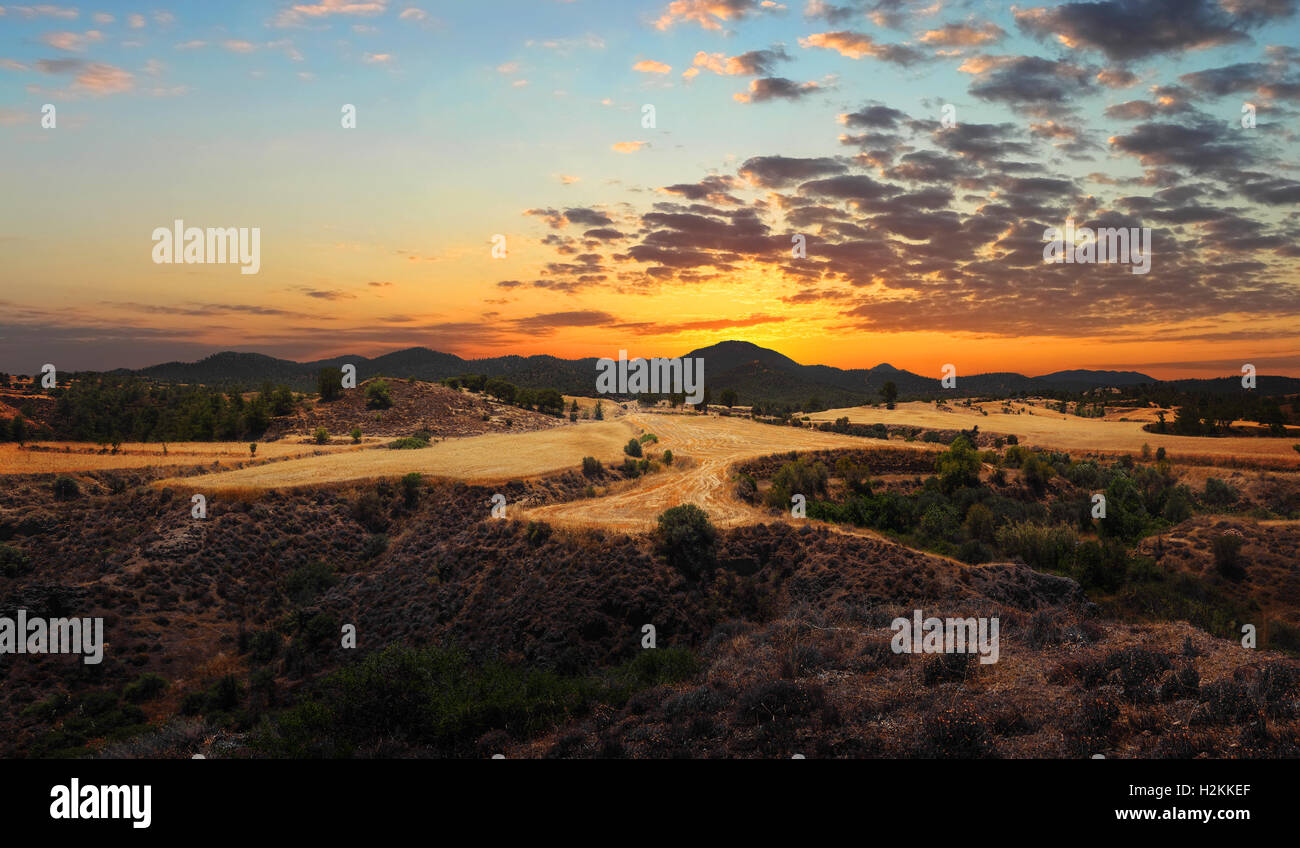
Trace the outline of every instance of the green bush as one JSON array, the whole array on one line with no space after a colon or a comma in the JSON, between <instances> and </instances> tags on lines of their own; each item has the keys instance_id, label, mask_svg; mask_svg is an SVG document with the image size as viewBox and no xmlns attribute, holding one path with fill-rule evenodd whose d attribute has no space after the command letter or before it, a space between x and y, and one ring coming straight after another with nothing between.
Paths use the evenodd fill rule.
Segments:
<instances>
[{"instance_id":1,"label":"green bush","mask_svg":"<svg viewBox=\"0 0 1300 848\"><path fill-rule=\"evenodd\" d=\"M415 437L403 437L390 442L387 446L391 450L412 449L421 449L426 448L430 445L428 441Z\"/></svg>"},{"instance_id":2,"label":"green bush","mask_svg":"<svg viewBox=\"0 0 1300 848\"><path fill-rule=\"evenodd\" d=\"M338 583L339 579L332 566L322 561L316 561L295 569L284 582L284 591L295 604L302 605L308 604L320 593Z\"/></svg>"},{"instance_id":3,"label":"green bush","mask_svg":"<svg viewBox=\"0 0 1300 848\"><path fill-rule=\"evenodd\" d=\"M1239 535L1232 532L1215 536L1210 542L1216 570L1225 577L1232 580L1241 580L1245 575L1245 569L1240 560L1240 550L1245 540Z\"/></svg>"},{"instance_id":4,"label":"green bush","mask_svg":"<svg viewBox=\"0 0 1300 848\"><path fill-rule=\"evenodd\" d=\"M826 495L829 473L825 465L820 462L812 462L805 458L800 458L792 462L786 462L773 477L772 485L766 496L766 501L769 506L785 509L790 507L793 494L801 494L810 500L819 495Z\"/></svg>"},{"instance_id":5,"label":"green bush","mask_svg":"<svg viewBox=\"0 0 1300 848\"><path fill-rule=\"evenodd\" d=\"M390 384L384 380L377 379L368 384L366 389L367 407L373 409L389 409L393 404Z\"/></svg>"},{"instance_id":6,"label":"green bush","mask_svg":"<svg viewBox=\"0 0 1300 848\"><path fill-rule=\"evenodd\" d=\"M1238 493L1232 486L1220 479L1212 477L1207 479L1204 492L1204 501L1211 506L1222 507L1229 506L1238 499Z\"/></svg>"},{"instance_id":7,"label":"green bush","mask_svg":"<svg viewBox=\"0 0 1300 848\"><path fill-rule=\"evenodd\" d=\"M663 454L662 459L665 465L671 466L674 458L673 454L671 450L665 450Z\"/></svg>"},{"instance_id":8,"label":"green bush","mask_svg":"<svg viewBox=\"0 0 1300 848\"><path fill-rule=\"evenodd\" d=\"M0 544L0 574L9 578L13 578L27 572L30 567L30 560L24 552L7 544Z\"/></svg>"},{"instance_id":9,"label":"green bush","mask_svg":"<svg viewBox=\"0 0 1300 848\"><path fill-rule=\"evenodd\" d=\"M697 578L713 568L716 562L716 531L704 510L693 504L685 504L668 509L658 517L658 526L655 532L656 552L665 557L669 565L691 578Z\"/></svg>"},{"instance_id":10,"label":"green bush","mask_svg":"<svg viewBox=\"0 0 1300 848\"><path fill-rule=\"evenodd\" d=\"M596 477L603 476L604 472L604 468L601 462L593 457L587 456L582 459L582 472L585 477Z\"/></svg>"},{"instance_id":11,"label":"green bush","mask_svg":"<svg viewBox=\"0 0 1300 848\"><path fill-rule=\"evenodd\" d=\"M360 443L363 435L362 431L360 427L353 427L349 434L351 437L354 444Z\"/></svg>"},{"instance_id":12,"label":"green bush","mask_svg":"<svg viewBox=\"0 0 1300 848\"><path fill-rule=\"evenodd\" d=\"M979 482L980 458L970 442L965 436L958 436L951 444L949 450L940 454L936 461L936 471L943 491L951 493L960 488L976 486Z\"/></svg>"},{"instance_id":13,"label":"green bush","mask_svg":"<svg viewBox=\"0 0 1300 848\"><path fill-rule=\"evenodd\" d=\"M640 458L643 454L641 443L638 439L632 437L624 448L624 451L629 457Z\"/></svg>"},{"instance_id":14,"label":"green bush","mask_svg":"<svg viewBox=\"0 0 1300 848\"><path fill-rule=\"evenodd\" d=\"M313 436L315 443L320 445L327 444L330 439L330 435L328 431L325 427L318 427L315 431Z\"/></svg>"},{"instance_id":15,"label":"green bush","mask_svg":"<svg viewBox=\"0 0 1300 848\"><path fill-rule=\"evenodd\" d=\"M123 694L124 699L132 703L141 703L157 697L169 686L168 681L159 675L151 673L146 673L141 675L133 682L125 687Z\"/></svg>"},{"instance_id":16,"label":"green bush","mask_svg":"<svg viewBox=\"0 0 1300 848\"><path fill-rule=\"evenodd\" d=\"M80 488L75 479L65 475L60 475L53 481L52 488L54 497L59 500L69 500L74 499L80 496Z\"/></svg>"}]
</instances>

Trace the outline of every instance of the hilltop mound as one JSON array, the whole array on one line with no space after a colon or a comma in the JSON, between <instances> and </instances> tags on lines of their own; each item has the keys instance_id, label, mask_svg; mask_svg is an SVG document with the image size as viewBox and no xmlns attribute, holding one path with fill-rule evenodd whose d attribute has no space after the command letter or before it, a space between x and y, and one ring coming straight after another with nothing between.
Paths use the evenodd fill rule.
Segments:
<instances>
[{"instance_id":1,"label":"hilltop mound","mask_svg":"<svg viewBox=\"0 0 1300 848\"><path fill-rule=\"evenodd\" d=\"M393 406L385 409L369 408L365 388L375 381L367 381L332 402L316 401L292 415L276 418L266 432L265 440L310 435L322 426L333 436L344 435L359 427L366 436L408 436L419 430L425 430L437 437L465 436L496 432L518 432L544 429L565 423L562 419L498 402L483 396L431 383L392 379L388 381Z\"/></svg>"}]
</instances>

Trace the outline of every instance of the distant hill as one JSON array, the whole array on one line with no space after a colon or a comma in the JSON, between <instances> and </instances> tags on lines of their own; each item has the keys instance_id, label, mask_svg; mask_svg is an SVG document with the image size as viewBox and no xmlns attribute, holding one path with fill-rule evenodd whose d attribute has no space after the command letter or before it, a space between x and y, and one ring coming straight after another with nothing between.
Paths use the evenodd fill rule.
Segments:
<instances>
[{"instance_id":1,"label":"distant hill","mask_svg":"<svg viewBox=\"0 0 1300 848\"><path fill-rule=\"evenodd\" d=\"M161 381L254 388L266 381L287 384L300 391L314 391L320 369L350 363L356 366L359 380L382 376L437 380L473 373L499 377L528 388L555 388L566 394L591 395L594 391L596 358L570 360L544 355L466 359L420 346L369 358L357 354L301 363L254 353L222 352L195 362L170 362L132 371L123 369L115 371ZM787 404L803 403L814 397L828 408L878 401L885 382L894 381L902 398L925 398L940 395L939 375L921 375L884 363L868 369L841 369L829 365L803 365L778 352L744 341L730 340L688 352L685 356L705 358L706 383L715 398L723 389L734 389L743 405L757 400ZM1161 383L1156 378L1134 371L1068 370L1032 377L1009 371L957 376L959 396L1034 393L1049 390L1078 391L1087 389ZM1171 381L1168 385L1187 391L1220 392L1240 390L1240 378ZM1300 378L1259 376L1257 389L1264 394L1300 393Z\"/></svg>"}]
</instances>

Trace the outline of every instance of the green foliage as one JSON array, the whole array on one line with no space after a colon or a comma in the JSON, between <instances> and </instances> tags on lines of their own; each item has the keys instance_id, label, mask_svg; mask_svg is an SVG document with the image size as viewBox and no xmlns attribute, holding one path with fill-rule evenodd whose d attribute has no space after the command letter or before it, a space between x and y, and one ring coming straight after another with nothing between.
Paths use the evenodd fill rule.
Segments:
<instances>
[{"instance_id":1,"label":"green foliage","mask_svg":"<svg viewBox=\"0 0 1300 848\"><path fill-rule=\"evenodd\" d=\"M150 673L144 673L133 682L125 687L123 694L124 699L132 703L140 703L151 700L159 696L169 685L167 680L156 674Z\"/></svg>"},{"instance_id":2,"label":"green foliage","mask_svg":"<svg viewBox=\"0 0 1300 848\"><path fill-rule=\"evenodd\" d=\"M1065 571L1071 564L1078 536L1073 529L1065 525L1051 527L1028 522L1020 522L997 528L996 539L998 546L1010 556L1018 557L1034 569Z\"/></svg>"},{"instance_id":3,"label":"green foliage","mask_svg":"<svg viewBox=\"0 0 1300 848\"><path fill-rule=\"evenodd\" d=\"M1230 505L1237 501L1239 494L1231 485L1218 478L1211 477L1206 480L1203 498L1207 505L1223 508Z\"/></svg>"},{"instance_id":4,"label":"green foliage","mask_svg":"<svg viewBox=\"0 0 1300 848\"><path fill-rule=\"evenodd\" d=\"M317 383L317 388L322 402L331 402L341 397L343 373L341 369L336 367L322 368L319 373Z\"/></svg>"},{"instance_id":5,"label":"green foliage","mask_svg":"<svg viewBox=\"0 0 1300 848\"><path fill-rule=\"evenodd\" d=\"M0 575L9 578L17 577L27 572L30 567L30 560L24 552L7 544L0 544Z\"/></svg>"},{"instance_id":6,"label":"green foliage","mask_svg":"<svg viewBox=\"0 0 1300 848\"><path fill-rule=\"evenodd\" d=\"M530 521L526 527L525 535L530 546L535 547L539 547L551 538L552 532L552 527L547 523L543 521Z\"/></svg>"},{"instance_id":7,"label":"green foliage","mask_svg":"<svg viewBox=\"0 0 1300 848\"><path fill-rule=\"evenodd\" d=\"M677 569L689 577L696 578L711 570L716 562L716 531L704 510L693 504L685 504L668 509L658 517L658 526L654 534L657 553L665 557L669 565Z\"/></svg>"},{"instance_id":8,"label":"green foliage","mask_svg":"<svg viewBox=\"0 0 1300 848\"><path fill-rule=\"evenodd\" d=\"M662 458L664 464L670 466L672 465L674 458L673 452L669 449L664 451Z\"/></svg>"},{"instance_id":9,"label":"green foliage","mask_svg":"<svg viewBox=\"0 0 1300 848\"><path fill-rule=\"evenodd\" d=\"M339 579L331 565L322 561L315 561L297 569L286 578L283 587L286 595L297 605L306 605L322 592L338 583Z\"/></svg>"},{"instance_id":10,"label":"green foliage","mask_svg":"<svg viewBox=\"0 0 1300 848\"><path fill-rule=\"evenodd\" d=\"M792 495L801 494L811 501L816 495L824 495L827 491L829 472L822 462L812 462L805 458L799 458L782 466L773 478L772 485L767 494L766 501L769 506L785 509L790 507Z\"/></svg>"},{"instance_id":11,"label":"green foliage","mask_svg":"<svg viewBox=\"0 0 1300 848\"><path fill-rule=\"evenodd\" d=\"M423 480L422 475L418 472L411 472L401 477L401 483L404 501L407 508L414 508L418 503L421 485Z\"/></svg>"},{"instance_id":12,"label":"green foliage","mask_svg":"<svg viewBox=\"0 0 1300 848\"><path fill-rule=\"evenodd\" d=\"M391 386L386 380L376 379L368 384L366 389L367 407L371 409L387 409L392 407Z\"/></svg>"},{"instance_id":13,"label":"green foliage","mask_svg":"<svg viewBox=\"0 0 1300 848\"><path fill-rule=\"evenodd\" d=\"M420 449L427 448L430 443L426 440L414 436L410 437L402 437L388 443L387 447L394 450L409 449Z\"/></svg>"},{"instance_id":14,"label":"green foliage","mask_svg":"<svg viewBox=\"0 0 1300 848\"><path fill-rule=\"evenodd\" d=\"M352 438L353 444L360 444L363 434L360 427L353 427L349 434Z\"/></svg>"},{"instance_id":15,"label":"green foliage","mask_svg":"<svg viewBox=\"0 0 1300 848\"><path fill-rule=\"evenodd\" d=\"M71 477L64 475L60 475L52 482L52 489L54 497L58 500L71 500L79 497L81 493L80 488L76 480Z\"/></svg>"},{"instance_id":16,"label":"green foliage","mask_svg":"<svg viewBox=\"0 0 1300 848\"><path fill-rule=\"evenodd\" d=\"M958 436L952 443L948 451L941 453L936 461L936 469L942 489L947 493L951 493L960 488L979 485L979 476L980 462L979 457L972 444L965 436Z\"/></svg>"},{"instance_id":17,"label":"green foliage","mask_svg":"<svg viewBox=\"0 0 1300 848\"><path fill-rule=\"evenodd\" d=\"M642 450L641 443L637 438L632 438L624 447L624 453L631 457L638 458L642 456Z\"/></svg>"},{"instance_id":18,"label":"green foliage","mask_svg":"<svg viewBox=\"0 0 1300 848\"><path fill-rule=\"evenodd\" d=\"M313 438L316 444L322 445L327 444L330 440L330 435L328 430L324 427L318 427L313 434Z\"/></svg>"},{"instance_id":19,"label":"green foliage","mask_svg":"<svg viewBox=\"0 0 1300 848\"><path fill-rule=\"evenodd\" d=\"M582 461L582 472L585 477L599 477L604 475L604 468L601 462L593 457L589 456L585 456Z\"/></svg>"},{"instance_id":20,"label":"green foliage","mask_svg":"<svg viewBox=\"0 0 1300 848\"><path fill-rule=\"evenodd\" d=\"M1103 536L1112 537L1128 542L1134 542L1144 534L1149 520L1149 516L1142 495L1129 477L1121 472L1114 475L1105 491L1106 505L1106 517L1098 521L1098 532Z\"/></svg>"}]
</instances>

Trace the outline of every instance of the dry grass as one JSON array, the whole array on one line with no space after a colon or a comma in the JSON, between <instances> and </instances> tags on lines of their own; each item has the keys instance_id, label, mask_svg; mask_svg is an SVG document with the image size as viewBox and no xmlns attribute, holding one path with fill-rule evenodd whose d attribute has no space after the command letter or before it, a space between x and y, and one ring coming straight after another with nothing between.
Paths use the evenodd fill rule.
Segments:
<instances>
[{"instance_id":1,"label":"dry grass","mask_svg":"<svg viewBox=\"0 0 1300 848\"><path fill-rule=\"evenodd\" d=\"M184 485L204 491L267 489L360 480L418 472L426 475L481 482L532 477L580 467L583 456L591 455L608 462L622 455L622 448L635 430L623 421L603 421L518 433L492 434L441 441L422 449L404 450L373 449L290 460L231 471L185 478ZM159 486L177 484L178 480L161 480Z\"/></svg>"},{"instance_id":2,"label":"dry grass","mask_svg":"<svg viewBox=\"0 0 1300 848\"><path fill-rule=\"evenodd\" d=\"M311 456L319 452L353 452L365 446L341 441L326 446L295 440L284 440L276 442L259 442L256 457L250 456L249 442L197 442L167 443L165 455L162 443L127 443L122 445L118 453L102 452L98 444L74 442L40 442L36 450L14 444L0 444L0 474L38 474L166 466L209 465L215 461L230 463L256 460Z\"/></svg>"},{"instance_id":3,"label":"dry grass","mask_svg":"<svg viewBox=\"0 0 1300 848\"><path fill-rule=\"evenodd\" d=\"M988 416L961 406L939 411L932 404L910 402L898 404L896 410L868 407L854 407L830 410L809 416L814 423L827 422L846 416L853 423L865 424L906 425L948 430L969 429L977 424L982 432L1016 434L1023 445L1072 451L1100 451L1138 454L1145 442L1153 451L1163 446L1175 460L1182 456L1199 456L1241 460L1266 459L1296 463L1295 438L1217 437L1189 437L1144 432L1140 421L1118 421L1083 418L1034 407L1033 414L1007 415L999 413L990 403Z\"/></svg>"}]
</instances>

